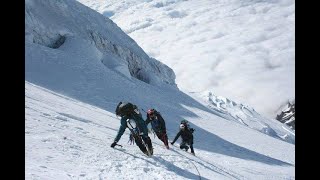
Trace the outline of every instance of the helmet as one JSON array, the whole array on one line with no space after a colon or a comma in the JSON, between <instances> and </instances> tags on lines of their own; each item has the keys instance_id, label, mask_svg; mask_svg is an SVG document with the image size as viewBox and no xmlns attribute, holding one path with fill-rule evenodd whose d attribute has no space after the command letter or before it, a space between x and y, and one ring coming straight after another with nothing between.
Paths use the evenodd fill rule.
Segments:
<instances>
[{"instance_id":1,"label":"helmet","mask_svg":"<svg viewBox=\"0 0 320 180\"><path fill-rule=\"evenodd\" d=\"M189 122L187 120L183 119L181 120L181 124L187 124Z\"/></svg>"},{"instance_id":2,"label":"helmet","mask_svg":"<svg viewBox=\"0 0 320 180\"><path fill-rule=\"evenodd\" d=\"M149 116L153 116L155 111L154 109L149 109L147 112L147 113Z\"/></svg>"},{"instance_id":3,"label":"helmet","mask_svg":"<svg viewBox=\"0 0 320 180\"><path fill-rule=\"evenodd\" d=\"M180 124L180 129L184 129L185 127L185 125L184 124Z\"/></svg>"}]
</instances>

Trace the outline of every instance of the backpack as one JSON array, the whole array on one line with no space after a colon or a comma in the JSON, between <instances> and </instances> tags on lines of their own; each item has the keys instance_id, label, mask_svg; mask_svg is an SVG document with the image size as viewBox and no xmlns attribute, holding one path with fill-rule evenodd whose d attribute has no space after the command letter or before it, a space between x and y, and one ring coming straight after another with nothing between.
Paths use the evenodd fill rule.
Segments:
<instances>
[{"instance_id":1,"label":"backpack","mask_svg":"<svg viewBox=\"0 0 320 180\"><path fill-rule=\"evenodd\" d=\"M116 111L116 115L121 116L121 117L127 115L129 115L135 112L137 112L137 106L131 103L127 102L120 102L117 106L115 113Z\"/></svg>"}]
</instances>

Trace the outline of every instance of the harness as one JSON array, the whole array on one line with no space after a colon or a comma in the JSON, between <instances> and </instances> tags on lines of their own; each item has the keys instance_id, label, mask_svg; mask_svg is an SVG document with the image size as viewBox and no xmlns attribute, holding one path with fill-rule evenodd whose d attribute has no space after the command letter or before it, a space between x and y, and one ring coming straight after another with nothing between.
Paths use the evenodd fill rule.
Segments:
<instances>
[{"instance_id":1,"label":"harness","mask_svg":"<svg viewBox=\"0 0 320 180\"><path fill-rule=\"evenodd\" d=\"M136 121L133 119L127 119L126 122L127 122L127 126L129 129L131 133L130 132L129 141L127 141L131 143L129 144L134 144L134 139L136 136L140 136L143 135L143 131L142 133L137 125Z\"/></svg>"}]
</instances>

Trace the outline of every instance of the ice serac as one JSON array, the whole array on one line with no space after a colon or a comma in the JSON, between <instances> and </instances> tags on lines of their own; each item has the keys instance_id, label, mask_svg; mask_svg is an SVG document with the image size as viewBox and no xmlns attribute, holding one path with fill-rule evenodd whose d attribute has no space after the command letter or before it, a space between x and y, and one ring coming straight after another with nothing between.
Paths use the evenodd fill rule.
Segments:
<instances>
[{"instance_id":1,"label":"ice serac","mask_svg":"<svg viewBox=\"0 0 320 180\"><path fill-rule=\"evenodd\" d=\"M107 67L124 75L129 78L133 77L152 85L177 88L175 81L175 75L172 69L155 59L150 57L138 46L136 42L123 32L113 21L106 17L74 0L70 0L66 1L62 0L57 1L43 0L27 0L25 4L25 44L32 43L63 51L72 51L89 59L98 59ZM65 43L75 45L75 47L66 46Z\"/></svg>"}]
</instances>

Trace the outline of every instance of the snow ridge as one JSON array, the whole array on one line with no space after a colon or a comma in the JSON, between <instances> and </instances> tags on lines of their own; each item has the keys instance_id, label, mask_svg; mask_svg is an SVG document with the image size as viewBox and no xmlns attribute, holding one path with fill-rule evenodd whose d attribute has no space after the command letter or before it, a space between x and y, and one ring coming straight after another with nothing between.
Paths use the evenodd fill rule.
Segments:
<instances>
[{"instance_id":1,"label":"snow ridge","mask_svg":"<svg viewBox=\"0 0 320 180\"><path fill-rule=\"evenodd\" d=\"M61 1L55 2L47 0L31 0L26 3L25 12L25 26L26 42L35 43L51 48L57 49L63 45L67 39L81 39L84 45L95 50L94 55L109 68L112 68L130 78L131 76L152 85L177 88L175 81L175 75L171 68L153 58L151 58L139 47L135 41L128 36L114 23L109 19L100 15L100 14L76 1L72 0L68 1ZM95 19L95 21L90 21L90 19ZM78 54L83 53L79 50Z\"/></svg>"},{"instance_id":2,"label":"snow ridge","mask_svg":"<svg viewBox=\"0 0 320 180\"><path fill-rule=\"evenodd\" d=\"M247 105L241 103L237 103L227 98L220 96L214 95L212 92L208 91L203 93L193 93L193 95L198 96L200 100L216 113L216 114L225 118L232 121L236 122L253 129L273 137L278 138L287 142L295 144L295 133L291 130L287 130L291 128L285 124L281 124L274 119L270 119L263 116L254 110L255 109Z\"/></svg>"}]
</instances>

